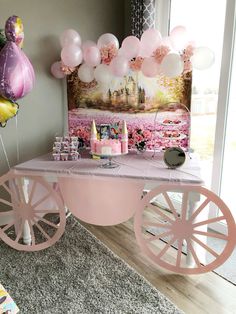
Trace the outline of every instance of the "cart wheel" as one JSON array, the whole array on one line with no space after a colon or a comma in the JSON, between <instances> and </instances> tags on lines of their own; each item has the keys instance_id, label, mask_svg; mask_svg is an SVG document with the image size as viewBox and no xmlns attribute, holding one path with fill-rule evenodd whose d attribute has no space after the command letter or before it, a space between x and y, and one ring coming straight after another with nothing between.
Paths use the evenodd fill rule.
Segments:
<instances>
[{"instance_id":1,"label":"cart wheel","mask_svg":"<svg viewBox=\"0 0 236 314\"><path fill-rule=\"evenodd\" d=\"M49 184L39 177L23 175L17 175L10 171L10 172L0 178L0 238L7 244L13 248L24 251L38 251L49 247L55 243L61 237L64 232L66 220L64 208L62 203L56 192L52 188Z\"/></svg>"},{"instance_id":2,"label":"cart wheel","mask_svg":"<svg viewBox=\"0 0 236 314\"><path fill-rule=\"evenodd\" d=\"M134 228L137 241L141 248L149 258L162 267L170 271L183 274L198 274L207 272L212 270L224 263L231 254L234 249L236 242L236 228L233 216L228 208L222 200L212 192L203 187L179 185L162 185L150 192L142 199L140 207L135 216ZM208 207L211 203L218 207L219 213L217 217L208 219ZM212 228L217 221L223 224L226 231L226 235L215 232ZM191 206L193 197L198 198L198 205L191 212Z\"/></svg>"}]
</instances>

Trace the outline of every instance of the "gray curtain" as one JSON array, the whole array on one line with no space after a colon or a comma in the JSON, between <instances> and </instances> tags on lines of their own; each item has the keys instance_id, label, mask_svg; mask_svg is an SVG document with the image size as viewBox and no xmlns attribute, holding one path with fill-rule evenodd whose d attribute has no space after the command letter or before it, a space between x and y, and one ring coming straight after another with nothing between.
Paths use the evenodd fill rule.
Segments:
<instances>
[{"instance_id":1,"label":"gray curtain","mask_svg":"<svg viewBox=\"0 0 236 314\"><path fill-rule=\"evenodd\" d=\"M140 38L144 30L155 27L155 0L131 0L131 34Z\"/></svg>"}]
</instances>

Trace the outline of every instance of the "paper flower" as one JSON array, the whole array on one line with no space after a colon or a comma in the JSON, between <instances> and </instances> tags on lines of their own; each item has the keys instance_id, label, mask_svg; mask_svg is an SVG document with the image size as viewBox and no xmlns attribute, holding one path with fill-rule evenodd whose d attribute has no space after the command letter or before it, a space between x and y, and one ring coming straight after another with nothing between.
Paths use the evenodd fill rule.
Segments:
<instances>
[{"instance_id":1,"label":"paper flower","mask_svg":"<svg viewBox=\"0 0 236 314\"><path fill-rule=\"evenodd\" d=\"M184 65L183 74L185 74L192 71L192 64L190 60L190 59L193 55L194 51L194 47L192 45L188 45L183 51L183 53L181 55L182 61L183 59Z\"/></svg>"},{"instance_id":2,"label":"paper flower","mask_svg":"<svg viewBox=\"0 0 236 314\"><path fill-rule=\"evenodd\" d=\"M130 69L133 71L140 71L141 69L141 68L144 58L143 58L139 56L140 57L135 58L135 60L131 60L129 63Z\"/></svg>"},{"instance_id":3,"label":"paper flower","mask_svg":"<svg viewBox=\"0 0 236 314\"><path fill-rule=\"evenodd\" d=\"M61 61L61 70L65 75L69 75L73 72L74 72L76 68L74 67L70 67L66 65Z\"/></svg>"},{"instance_id":4,"label":"paper flower","mask_svg":"<svg viewBox=\"0 0 236 314\"><path fill-rule=\"evenodd\" d=\"M154 51L153 56L157 63L160 64L161 64L162 61L166 55L170 52L170 48L168 46L162 45L160 46Z\"/></svg>"},{"instance_id":5,"label":"paper flower","mask_svg":"<svg viewBox=\"0 0 236 314\"><path fill-rule=\"evenodd\" d=\"M111 43L112 44L109 44L100 48L101 58L101 63L108 65L109 65L113 58L117 55L118 51L118 50L115 45Z\"/></svg>"}]
</instances>

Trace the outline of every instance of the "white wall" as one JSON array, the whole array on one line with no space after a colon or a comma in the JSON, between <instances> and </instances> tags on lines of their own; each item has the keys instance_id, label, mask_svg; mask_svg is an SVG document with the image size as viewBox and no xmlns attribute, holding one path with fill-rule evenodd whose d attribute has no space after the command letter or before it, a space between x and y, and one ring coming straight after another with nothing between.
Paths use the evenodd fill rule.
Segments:
<instances>
[{"instance_id":1,"label":"white wall","mask_svg":"<svg viewBox=\"0 0 236 314\"><path fill-rule=\"evenodd\" d=\"M121 40L124 34L124 0L14 0L0 0L0 28L4 28L4 24L8 17L12 15L17 15L22 18L24 25L25 39L23 49L31 61L34 67L36 75L36 83L32 92L23 99L18 101L20 108L18 115L18 125L17 132L19 140L20 152L20 161L24 161L46 152L50 151L55 134L62 134L64 126L63 124L66 105L65 89L61 80L54 79L50 74L50 67L53 62L59 60L60 48L58 39L63 30L70 28L76 29L80 34L83 40L89 39L96 40L102 34L106 32L114 33ZM16 162L16 127L15 118L9 120L6 128L0 128L10 162L12 167ZM1 145L0 146L0 175L8 170L7 166Z\"/></svg>"}]
</instances>

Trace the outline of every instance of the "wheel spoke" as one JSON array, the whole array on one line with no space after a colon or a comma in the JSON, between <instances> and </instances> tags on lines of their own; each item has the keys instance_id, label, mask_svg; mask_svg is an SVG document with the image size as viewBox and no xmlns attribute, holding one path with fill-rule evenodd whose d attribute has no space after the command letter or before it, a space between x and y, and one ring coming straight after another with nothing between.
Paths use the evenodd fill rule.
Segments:
<instances>
[{"instance_id":1,"label":"wheel spoke","mask_svg":"<svg viewBox=\"0 0 236 314\"><path fill-rule=\"evenodd\" d=\"M42 228L35 220L34 218L33 221L35 225L44 236L47 240L50 240L50 237Z\"/></svg>"},{"instance_id":2,"label":"wheel spoke","mask_svg":"<svg viewBox=\"0 0 236 314\"><path fill-rule=\"evenodd\" d=\"M189 219L189 220L193 221L200 213L209 203L211 201L207 198L199 207L199 208L195 210Z\"/></svg>"},{"instance_id":3,"label":"wheel spoke","mask_svg":"<svg viewBox=\"0 0 236 314\"><path fill-rule=\"evenodd\" d=\"M178 238L174 237L173 237L165 246L160 252L157 256L157 257L161 258L167 251L176 240Z\"/></svg>"},{"instance_id":4,"label":"wheel spoke","mask_svg":"<svg viewBox=\"0 0 236 314\"><path fill-rule=\"evenodd\" d=\"M170 229L171 227L171 225L170 224L160 223L154 223L146 221L145 222L144 220L143 225L145 228L148 227L158 227L166 229Z\"/></svg>"},{"instance_id":5,"label":"wheel spoke","mask_svg":"<svg viewBox=\"0 0 236 314\"><path fill-rule=\"evenodd\" d=\"M153 241L161 238L164 237L171 235L173 232L171 231L166 231L168 232L164 232L158 235L153 236L147 239L147 242L152 242Z\"/></svg>"},{"instance_id":6,"label":"wheel spoke","mask_svg":"<svg viewBox=\"0 0 236 314\"><path fill-rule=\"evenodd\" d=\"M215 258L219 257L219 254L213 250L208 246L204 243L194 236L192 236L192 239L205 249L207 251L215 257L217 257Z\"/></svg>"},{"instance_id":7,"label":"wheel spoke","mask_svg":"<svg viewBox=\"0 0 236 314\"><path fill-rule=\"evenodd\" d=\"M9 203L8 201L1 198L0 197L0 202L11 207L13 207L13 205L10 201Z\"/></svg>"},{"instance_id":8,"label":"wheel spoke","mask_svg":"<svg viewBox=\"0 0 236 314\"><path fill-rule=\"evenodd\" d=\"M18 243L20 238L22 234L25 221L26 220L22 220L21 225L20 223L20 228L19 228L17 236L15 240L15 242L17 242Z\"/></svg>"},{"instance_id":9,"label":"wheel spoke","mask_svg":"<svg viewBox=\"0 0 236 314\"><path fill-rule=\"evenodd\" d=\"M194 228L196 228L196 227L204 225L209 224L223 220L225 220L225 216L220 216L218 217L217 217L203 221L199 222L193 224Z\"/></svg>"},{"instance_id":10,"label":"wheel spoke","mask_svg":"<svg viewBox=\"0 0 236 314\"><path fill-rule=\"evenodd\" d=\"M16 186L18 189L19 194L19 198L21 202L26 203L25 197L22 184L22 180L23 180L25 179L17 178L16 181L17 182Z\"/></svg>"},{"instance_id":11,"label":"wheel spoke","mask_svg":"<svg viewBox=\"0 0 236 314\"><path fill-rule=\"evenodd\" d=\"M174 207L172 202L167 193L168 192L164 192L162 193L169 207L169 208L173 214L176 220L177 218L178 220L178 215L176 210L175 207Z\"/></svg>"},{"instance_id":12,"label":"wheel spoke","mask_svg":"<svg viewBox=\"0 0 236 314\"><path fill-rule=\"evenodd\" d=\"M182 247L184 239L178 239L178 250L176 263L176 267L180 267L181 263L182 251Z\"/></svg>"},{"instance_id":13,"label":"wheel spoke","mask_svg":"<svg viewBox=\"0 0 236 314\"><path fill-rule=\"evenodd\" d=\"M17 202L16 198L14 194L4 182L2 185L3 187L9 194L13 200L14 203L18 204L18 200Z\"/></svg>"},{"instance_id":14,"label":"wheel spoke","mask_svg":"<svg viewBox=\"0 0 236 314\"><path fill-rule=\"evenodd\" d=\"M183 194L182 203L181 212L181 216L182 220L186 220L187 216L188 200L188 192L186 192Z\"/></svg>"},{"instance_id":15,"label":"wheel spoke","mask_svg":"<svg viewBox=\"0 0 236 314\"><path fill-rule=\"evenodd\" d=\"M189 254L189 252L190 252L195 262L195 263L199 268L202 267L202 266L199 260L195 251L191 242L191 240L188 240L187 243L187 254Z\"/></svg>"},{"instance_id":16,"label":"wheel spoke","mask_svg":"<svg viewBox=\"0 0 236 314\"><path fill-rule=\"evenodd\" d=\"M33 229L33 225L31 220L28 220L30 230L31 238L31 244L34 245L35 245L35 237Z\"/></svg>"},{"instance_id":17,"label":"wheel spoke","mask_svg":"<svg viewBox=\"0 0 236 314\"><path fill-rule=\"evenodd\" d=\"M34 181L33 184L29 197L28 204L31 204L32 200L35 190L37 183L38 182Z\"/></svg>"},{"instance_id":18,"label":"wheel spoke","mask_svg":"<svg viewBox=\"0 0 236 314\"><path fill-rule=\"evenodd\" d=\"M10 223L1 229L3 232L7 231L8 229L14 225L14 221L13 223Z\"/></svg>"},{"instance_id":19,"label":"wheel spoke","mask_svg":"<svg viewBox=\"0 0 236 314\"><path fill-rule=\"evenodd\" d=\"M41 217L36 214L37 218L41 219L39 220L41 221L48 225L53 227L54 228L58 229L59 227L59 226Z\"/></svg>"},{"instance_id":20,"label":"wheel spoke","mask_svg":"<svg viewBox=\"0 0 236 314\"><path fill-rule=\"evenodd\" d=\"M196 234L202 235L208 237L218 238L224 240L228 240L228 236L227 236L223 234L218 233L206 232L198 230L194 230L193 233Z\"/></svg>"},{"instance_id":21,"label":"wheel spoke","mask_svg":"<svg viewBox=\"0 0 236 314\"><path fill-rule=\"evenodd\" d=\"M0 213L0 218L12 217L15 212L15 210L9 210L11 211L1 212Z\"/></svg>"},{"instance_id":22,"label":"wheel spoke","mask_svg":"<svg viewBox=\"0 0 236 314\"><path fill-rule=\"evenodd\" d=\"M158 214L164 218L164 219L170 223L173 223L173 220L161 211L158 207L151 204L150 203L147 207L153 210Z\"/></svg>"},{"instance_id":23,"label":"wheel spoke","mask_svg":"<svg viewBox=\"0 0 236 314\"><path fill-rule=\"evenodd\" d=\"M46 195L35 203L35 204L32 205L33 208L35 208L45 201L45 200L51 196L51 193L49 193Z\"/></svg>"}]
</instances>

